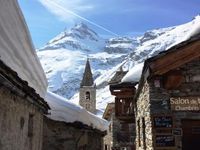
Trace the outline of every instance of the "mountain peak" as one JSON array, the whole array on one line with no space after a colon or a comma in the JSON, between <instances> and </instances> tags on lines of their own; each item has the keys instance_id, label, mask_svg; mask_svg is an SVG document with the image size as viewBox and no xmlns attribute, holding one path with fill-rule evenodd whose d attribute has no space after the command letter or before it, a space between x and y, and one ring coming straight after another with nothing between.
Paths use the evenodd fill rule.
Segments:
<instances>
[{"instance_id":1,"label":"mountain peak","mask_svg":"<svg viewBox=\"0 0 200 150\"><path fill-rule=\"evenodd\" d=\"M77 50L90 51L99 50L103 48L102 45L104 45L104 39L98 36L98 34L90 28L89 29L88 25L82 22L81 23L75 24L72 28L68 29L66 29L51 40L42 48L39 50L52 49L64 48L66 49Z\"/></svg>"},{"instance_id":2,"label":"mountain peak","mask_svg":"<svg viewBox=\"0 0 200 150\"><path fill-rule=\"evenodd\" d=\"M82 22L79 23L75 24L76 25L72 28L79 29L89 29L89 27L87 26L88 25Z\"/></svg>"},{"instance_id":3,"label":"mountain peak","mask_svg":"<svg viewBox=\"0 0 200 150\"><path fill-rule=\"evenodd\" d=\"M82 38L88 38L92 40L95 40L96 41L99 37L97 33L90 28L89 29L88 25L82 22L81 23L75 24L75 26L71 28L71 32L74 33L74 32L78 34L79 36L77 37Z\"/></svg>"}]
</instances>

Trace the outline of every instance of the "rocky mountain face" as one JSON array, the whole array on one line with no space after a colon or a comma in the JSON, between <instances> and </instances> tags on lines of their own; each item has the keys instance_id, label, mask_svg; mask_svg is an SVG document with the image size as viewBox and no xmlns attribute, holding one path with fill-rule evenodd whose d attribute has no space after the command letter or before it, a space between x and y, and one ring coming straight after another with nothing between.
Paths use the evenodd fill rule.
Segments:
<instances>
[{"instance_id":1,"label":"rocky mountain face","mask_svg":"<svg viewBox=\"0 0 200 150\"><path fill-rule=\"evenodd\" d=\"M98 34L83 23L75 25L72 29L62 32L57 36L46 44L44 47L37 51L39 57L49 82L49 90L65 97L73 102L78 103L78 92L87 57L89 57L94 78L97 85L97 108L101 110L105 109L107 103L113 101L113 99L109 91L108 82L112 77L117 69L121 67L125 70L127 70L142 62L147 58L155 55L184 40L187 35L190 34L192 28L200 21L198 16L194 20L182 25L148 31L139 37L118 37L107 39L101 38Z\"/></svg>"}]
</instances>

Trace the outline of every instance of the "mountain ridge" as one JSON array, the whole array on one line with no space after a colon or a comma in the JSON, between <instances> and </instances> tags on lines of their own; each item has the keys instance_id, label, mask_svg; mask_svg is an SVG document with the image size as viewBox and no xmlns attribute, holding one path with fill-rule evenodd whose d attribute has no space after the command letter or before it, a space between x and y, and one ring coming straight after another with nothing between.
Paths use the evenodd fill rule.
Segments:
<instances>
[{"instance_id":1,"label":"mountain ridge","mask_svg":"<svg viewBox=\"0 0 200 150\"><path fill-rule=\"evenodd\" d=\"M145 59L155 55L162 51L167 49L172 46L185 40L186 35L189 35L191 31L200 21L200 17L196 16L192 21L181 25L170 27L151 30L144 33L144 35L137 37L116 37L108 39L102 39L95 31L90 34L95 37L89 38L85 35L82 36L86 37L81 39L67 36L67 39L63 40L58 39L57 43L52 44L51 42L43 47L42 49L37 52L43 66L49 82L49 89L54 92L69 99L70 100L78 104L78 92L81 80L83 73L84 66L88 56L89 57L94 78L97 85L97 108L103 111L105 108L107 103L114 100L109 91L108 82L112 77L117 69L121 67L125 70L132 68L138 64L142 63ZM74 47L70 45L68 41L76 41L75 44L79 44L81 46ZM72 30L68 30L67 34L73 31ZM86 26L83 28L88 30ZM93 40L95 38L98 40ZM80 27L85 25L81 25Z\"/></svg>"}]
</instances>

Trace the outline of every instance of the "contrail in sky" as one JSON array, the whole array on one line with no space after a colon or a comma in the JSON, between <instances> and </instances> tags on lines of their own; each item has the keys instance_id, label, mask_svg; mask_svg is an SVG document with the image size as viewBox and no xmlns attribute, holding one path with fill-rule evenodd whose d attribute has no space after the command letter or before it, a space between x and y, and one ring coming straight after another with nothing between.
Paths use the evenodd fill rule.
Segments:
<instances>
[{"instance_id":1,"label":"contrail in sky","mask_svg":"<svg viewBox=\"0 0 200 150\"><path fill-rule=\"evenodd\" d=\"M49 0L48 2L55 6L59 8L65 12L73 15L91 24L109 33L113 35L117 36L119 35L111 31L100 25L96 24L96 23L85 18L77 14L70 10L68 10L54 2Z\"/></svg>"}]
</instances>

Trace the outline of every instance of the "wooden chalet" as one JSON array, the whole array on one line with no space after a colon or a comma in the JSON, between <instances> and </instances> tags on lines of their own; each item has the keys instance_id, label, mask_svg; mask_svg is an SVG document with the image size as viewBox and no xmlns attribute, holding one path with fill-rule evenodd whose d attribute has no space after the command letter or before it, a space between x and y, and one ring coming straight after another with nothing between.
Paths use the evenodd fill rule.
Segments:
<instances>
[{"instance_id":1,"label":"wooden chalet","mask_svg":"<svg viewBox=\"0 0 200 150\"><path fill-rule=\"evenodd\" d=\"M156 56L146 60L144 66L135 99L137 107L136 108L136 149L141 150L199 150L200 146L200 92L200 36L198 35L172 47L168 50L160 53Z\"/></svg>"},{"instance_id":2,"label":"wooden chalet","mask_svg":"<svg viewBox=\"0 0 200 150\"><path fill-rule=\"evenodd\" d=\"M116 117L120 120L129 123L127 122L133 123L135 122L134 117L134 111L133 100L136 90L135 85L137 84L135 83L123 83L121 82L122 78L126 75L127 71L125 71L119 70L121 71L117 71L116 73L109 83L110 87L110 90L111 94L115 96L115 113Z\"/></svg>"},{"instance_id":3,"label":"wooden chalet","mask_svg":"<svg viewBox=\"0 0 200 150\"><path fill-rule=\"evenodd\" d=\"M117 120L118 120L120 124L118 129L114 131L118 142L118 148L122 149L123 148L134 150L135 148L134 142L135 138L135 120L134 107L134 103L133 99L135 95L136 89L135 87L136 83L129 82L125 83L122 83L121 81L125 75L126 75L127 71L119 70L121 71L117 71L116 73L109 83L110 87L110 90L111 94L115 96L115 116Z\"/></svg>"}]
</instances>

